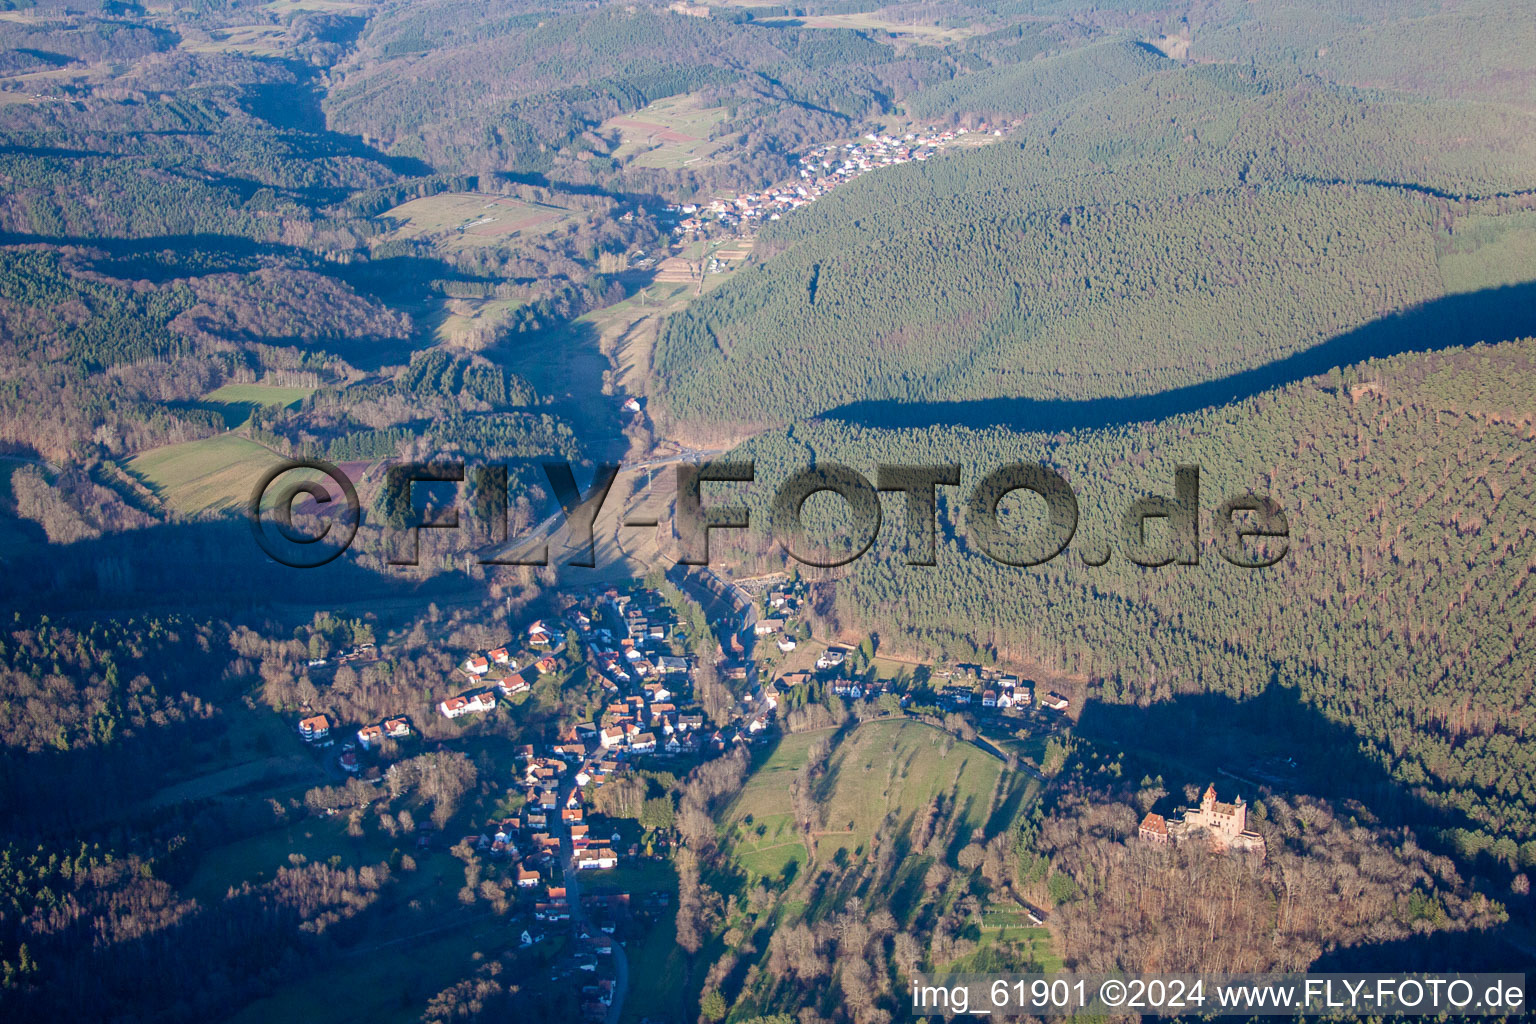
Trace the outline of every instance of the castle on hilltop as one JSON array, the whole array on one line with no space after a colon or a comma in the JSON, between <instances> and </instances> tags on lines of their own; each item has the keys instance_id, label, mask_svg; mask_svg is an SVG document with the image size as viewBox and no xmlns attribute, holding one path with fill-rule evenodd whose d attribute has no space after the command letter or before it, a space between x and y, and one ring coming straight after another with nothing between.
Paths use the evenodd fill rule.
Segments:
<instances>
[{"instance_id":1,"label":"castle on hilltop","mask_svg":"<svg viewBox=\"0 0 1536 1024\"><path fill-rule=\"evenodd\" d=\"M1265 841L1259 833L1247 828L1247 805L1240 796L1230 803L1219 802L1213 783L1206 790L1199 806L1187 809L1181 819L1169 820L1158 814L1149 812L1142 821L1138 831L1140 840L1157 844L1163 844L1191 839L1204 840L1216 851L1234 850L1265 855L1266 851Z\"/></svg>"}]
</instances>

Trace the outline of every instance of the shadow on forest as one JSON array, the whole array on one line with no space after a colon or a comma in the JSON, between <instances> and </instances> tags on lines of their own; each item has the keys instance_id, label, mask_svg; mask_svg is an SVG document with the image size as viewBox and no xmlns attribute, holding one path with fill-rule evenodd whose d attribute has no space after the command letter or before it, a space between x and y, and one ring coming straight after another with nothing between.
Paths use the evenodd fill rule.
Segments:
<instances>
[{"instance_id":1,"label":"shadow on forest","mask_svg":"<svg viewBox=\"0 0 1536 1024\"><path fill-rule=\"evenodd\" d=\"M1354 363L1416 351L1429 351L1536 335L1536 282L1446 296L1376 320L1272 363L1215 380L1140 396L1075 400L996 398L932 402L869 400L850 403L822 414L822 418L873 428L919 428L943 426L997 427L1034 431L1102 428L1164 418L1243 399Z\"/></svg>"},{"instance_id":2,"label":"shadow on forest","mask_svg":"<svg viewBox=\"0 0 1536 1024\"><path fill-rule=\"evenodd\" d=\"M0 609L31 614L42 608L64 616L74 611L151 613L164 612L222 616L289 603L313 607L411 594L425 603L435 595L463 589L463 578L450 572L424 582L383 574L360 565L351 551L322 567L310 570L290 568L272 561L256 543L243 512L212 520L161 525L60 545L35 546L13 553L5 565L8 584Z\"/></svg>"},{"instance_id":3,"label":"shadow on forest","mask_svg":"<svg viewBox=\"0 0 1536 1024\"><path fill-rule=\"evenodd\" d=\"M1145 707L1088 702L1076 730L1083 739L1126 752L1126 780L1133 783L1144 774L1160 775L1168 794L1153 810L1176 814L1186 805L1183 787L1215 785L1222 798L1304 795L1343 805L1340 812L1386 828L1411 827L1421 846L1449 856L1454 853L1439 830L1483 827L1455 808L1435 806L1389 775L1383 766L1361 751L1362 737L1344 723L1333 721L1300 700L1295 690L1272 684L1256 697L1241 701L1218 694L1191 694ZM1315 971L1444 969L1469 970L1507 970L1530 959L1516 949L1510 927L1475 933L1436 933L1407 940L1345 948L1329 952L1310 969ZM1511 876L1507 869L1484 860L1470 866L1457 857L1458 869L1474 887L1511 907L1511 917L1519 915L1509 888Z\"/></svg>"}]
</instances>

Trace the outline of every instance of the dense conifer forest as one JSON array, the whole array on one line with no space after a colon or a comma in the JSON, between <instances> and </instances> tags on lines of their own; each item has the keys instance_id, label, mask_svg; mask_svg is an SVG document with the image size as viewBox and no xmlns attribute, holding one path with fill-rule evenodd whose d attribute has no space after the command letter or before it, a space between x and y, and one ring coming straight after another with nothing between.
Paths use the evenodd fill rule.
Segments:
<instances>
[{"instance_id":1,"label":"dense conifer forest","mask_svg":"<svg viewBox=\"0 0 1536 1024\"><path fill-rule=\"evenodd\" d=\"M757 439L743 448L763 481L777 481L813 460L846 463L872 476L875 463L960 463L966 471L960 488L941 488L941 523L936 567L906 566L898 498L892 498L880 543L889 547L852 563L831 583L841 626L878 632L884 644L919 655L962 654L966 642L1079 678L1094 701L1143 706L1201 692L1246 701L1281 686L1326 720L1349 726L1364 757L1390 779L1444 812L1438 821L1477 851L1501 842L1499 856L1515 867L1515 847L1536 839L1536 801L1528 758L1531 706L1529 659L1520 651L1532 623L1523 597L1532 573L1531 384L1536 342L1527 340L1359 365L1239 403L1150 423L1066 434L1012 428L873 430L828 423ZM983 473L1012 461L1047 462L1071 481L1081 510L1077 536L1061 557L1031 569L998 564L968 544L961 500ZM1200 466L1202 548L1200 565L1144 568L1117 554L1101 567L1082 563L1122 547L1119 516L1141 493L1172 495L1177 464ZM1247 492L1275 497L1290 523L1289 553L1272 569L1243 570L1221 559L1215 510L1227 497ZM1019 498L1004 516L1020 533L1044 526L1033 505ZM826 519L822 535L830 541L846 534L846 524ZM1330 754L1312 750L1322 772Z\"/></svg>"},{"instance_id":2,"label":"dense conifer forest","mask_svg":"<svg viewBox=\"0 0 1536 1024\"><path fill-rule=\"evenodd\" d=\"M567 1022L619 1024L891 1024L918 972L1510 969L1536 948L1532 574L1536 572L1536 18L1512 0L798 0L249 0L185 4L0 0L0 1020ZM768 506L777 483L827 464L958 465L959 486L940 485L934 565L909 565L904 496L882 495L883 527L866 555L830 569L788 559ZM265 557L245 516L253 483L292 457L340 463L361 492L363 523L344 558L308 571ZM1026 568L989 558L967 497L984 472L1018 461L1052 467L1076 493L1077 532L1057 558ZM679 464L752 459L756 484L711 483L705 506L740 498L754 525L713 533L710 573L675 567L668 477ZM1199 466L1198 559L1155 567L1132 563L1124 512ZM1264 857L1140 840L1144 814L1179 815L1211 782L1245 804ZM594 527L598 567L505 560L514 536L553 545L574 505L549 471L568 462L584 495L603 464L623 466ZM1289 528L1275 565L1245 569L1222 556L1282 542L1229 539L1221 503L1244 493L1272 497ZM538 812L552 777L623 863L580 871L572 818ZM837 561L858 549L845 508L821 494L804 506L810 546ZM392 466L448 460L470 465L463 491L383 487ZM1002 536L1043 532L1044 504L1021 492L999 503ZM397 559L406 521L458 511L461 529L423 530L414 566ZM696 750L635 752L636 700L663 744L695 727ZM500 647L523 680L495 688L471 666ZM646 649L670 699L615 671ZM453 719L442 702L473 691L497 694L492 712ZM299 527L333 524L319 501L294 508ZM1006 679L1018 705L969 702ZM568 885L580 921L550 919ZM1155 520L1146 547L1174 555Z\"/></svg>"},{"instance_id":3,"label":"dense conifer forest","mask_svg":"<svg viewBox=\"0 0 1536 1024\"><path fill-rule=\"evenodd\" d=\"M669 321L657 345L656 366L666 415L701 435L725 421L771 425L873 399L928 402L1004 396L1086 399L1156 393L1260 367L1448 291L1439 258L1478 221L1524 209L1532 200L1527 134L1516 131L1506 109L1383 100L1278 74L1221 67L1184 68L1156 57L1163 66L1044 114L991 148L871 175L764 232L773 255ZM1446 132L1462 118L1486 124L1425 154L1403 143L1423 131ZM1081 60L1085 76L1094 66L1085 51L1051 61Z\"/></svg>"}]
</instances>

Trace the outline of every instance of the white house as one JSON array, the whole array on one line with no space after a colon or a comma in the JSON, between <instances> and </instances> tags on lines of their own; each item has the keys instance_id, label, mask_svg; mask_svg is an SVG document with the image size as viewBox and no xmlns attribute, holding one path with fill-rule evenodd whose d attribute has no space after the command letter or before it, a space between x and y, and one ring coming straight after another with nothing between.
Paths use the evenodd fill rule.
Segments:
<instances>
[{"instance_id":1,"label":"white house","mask_svg":"<svg viewBox=\"0 0 1536 1024\"><path fill-rule=\"evenodd\" d=\"M496 701L494 694L487 691L450 698L440 703L437 709L446 717L452 719L468 714L482 713L494 709Z\"/></svg>"},{"instance_id":2,"label":"white house","mask_svg":"<svg viewBox=\"0 0 1536 1024\"><path fill-rule=\"evenodd\" d=\"M306 718L299 723L298 730L302 738L307 742L321 743L328 745L329 737L329 720L324 714Z\"/></svg>"},{"instance_id":3,"label":"white house","mask_svg":"<svg viewBox=\"0 0 1536 1024\"><path fill-rule=\"evenodd\" d=\"M575 859L577 870L600 869L608 869L615 868L618 863L617 855L610 848L590 848L578 852Z\"/></svg>"}]
</instances>

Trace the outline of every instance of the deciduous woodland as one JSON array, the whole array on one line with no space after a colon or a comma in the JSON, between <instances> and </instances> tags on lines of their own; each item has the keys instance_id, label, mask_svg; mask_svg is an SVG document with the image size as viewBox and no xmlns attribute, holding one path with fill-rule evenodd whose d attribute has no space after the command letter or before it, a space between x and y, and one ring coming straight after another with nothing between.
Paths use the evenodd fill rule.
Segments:
<instances>
[{"instance_id":1,"label":"deciduous woodland","mask_svg":"<svg viewBox=\"0 0 1536 1024\"><path fill-rule=\"evenodd\" d=\"M1196 0L1182 5L1066 0L801 0L262 0L186 5L5 0L0 45L0 1020L884 1024L911 1016L910 982L921 973L1520 970L1536 946L1532 576L1536 571L1536 18L1512 0ZM769 528L773 489L797 471L825 465L960 465L961 483L939 486L934 565L909 565L904 495L887 491L874 547L836 569L798 563ZM247 519L255 484L291 459L326 460L356 488L362 522L348 550L320 569L296 570L264 554ZM1080 524L1061 556L1026 569L982 553L965 499L989 469L1042 463L1071 483ZM1134 565L1124 548L1123 511L1200 467L1199 564ZM677 468L751 459L759 483L708 483L703 506L747 505L753 526L712 531L710 566L678 565ZM1220 557L1219 501L1244 491L1273 496L1289 525L1285 558L1254 570ZM619 465L581 567L541 462L568 463L583 495L604 466ZM818 494L802 510L810 548L850 554L847 504ZM393 467L436 462L510 468L411 490L385 488ZM314 536L347 518L312 493L258 532ZM1006 536L1042 532L1045 503L1023 491L998 503ZM430 521L408 566L397 530Z\"/></svg>"}]
</instances>

